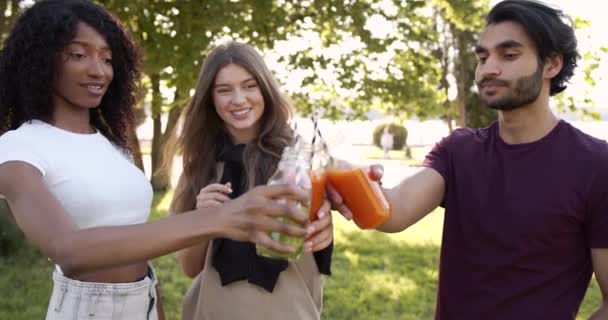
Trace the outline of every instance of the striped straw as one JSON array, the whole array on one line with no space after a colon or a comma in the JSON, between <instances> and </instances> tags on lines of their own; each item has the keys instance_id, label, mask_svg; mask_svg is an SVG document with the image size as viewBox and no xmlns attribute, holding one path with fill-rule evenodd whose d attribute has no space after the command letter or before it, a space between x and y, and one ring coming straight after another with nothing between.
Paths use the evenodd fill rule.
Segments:
<instances>
[{"instance_id":1,"label":"striped straw","mask_svg":"<svg viewBox=\"0 0 608 320\"><path fill-rule=\"evenodd\" d=\"M320 143L323 150L324 151L325 151L327 157L329 157L328 162L332 162L333 160L329 152L329 150L325 140L324 140L322 136L321 131L318 125L318 118L314 115L310 117L310 118L313 123L313 135L311 143L311 160L312 160L315 154L316 149L315 146L317 137L318 135L319 141L319 145Z\"/></svg>"},{"instance_id":2,"label":"striped straw","mask_svg":"<svg viewBox=\"0 0 608 320\"><path fill-rule=\"evenodd\" d=\"M296 120L294 126L293 131L295 138L294 145L295 145L299 142L300 136L298 132L298 124Z\"/></svg>"}]
</instances>

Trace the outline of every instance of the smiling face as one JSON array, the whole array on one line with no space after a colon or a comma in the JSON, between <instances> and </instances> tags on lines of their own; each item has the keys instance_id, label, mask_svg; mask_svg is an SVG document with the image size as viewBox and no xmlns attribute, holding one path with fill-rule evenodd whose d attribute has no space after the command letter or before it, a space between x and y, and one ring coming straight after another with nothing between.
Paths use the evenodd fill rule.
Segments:
<instances>
[{"instance_id":1,"label":"smiling face","mask_svg":"<svg viewBox=\"0 0 608 320\"><path fill-rule=\"evenodd\" d=\"M265 105L262 92L254 76L242 67L236 64L229 64L220 69L215 78L213 86L213 100L216 112L223 121L225 126L235 143L246 143L254 139L258 135L260 124L260 120L264 112Z\"/></svg>"},{"instance_id":2,"label":"smiling face","mask_svg":"<svg viewBox=\"0 0 608 320\"><path fill-rule=\"evenodd\" d=\"M479 44L476 49L479 61L476 71L476 82L481 99L488 107L500 110L511 110L526 106L537 100L543 88L543 64L539 62L537 51L535 46L521 25L509 21L488 25L481 35Z\"/></svg>"},{"instance_id":3,"label":"smiling face","mask_svg":"<svg viewBox=\"0 0 608 320\"><path fill-rule=\"evenodd\" d=\"M106 41L100 33L85 23L79 22L77 26L76 35L63 50L60 56L58 72L54 82L53 91L53 107L67 109L87 109L96 108L100 103L113 77L112 54Z\"/></svg>"}]
</instances>

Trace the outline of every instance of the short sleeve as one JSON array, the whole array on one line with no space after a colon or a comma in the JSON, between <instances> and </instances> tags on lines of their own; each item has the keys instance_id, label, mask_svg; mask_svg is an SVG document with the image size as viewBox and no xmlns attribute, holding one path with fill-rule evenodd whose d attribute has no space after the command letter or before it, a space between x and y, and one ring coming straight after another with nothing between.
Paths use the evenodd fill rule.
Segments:
<instances>
[{"instance_id":1,"label":"short sleeve","mask_svg":"<svg viewBox=\"0 0 608 320\"><path fill-rule=\"evenodd\" d=\"M608 248L608 156L603 158L600 164L601 167L597 168L597 173L594 177L594 180L591 189L589 193L588 208L586 219L587 240L590 248Z\"/></svg>"},{"instance_id":2,"label":"short sleeve","mask_svg":"<svg viewBox=\"0 0 608 320\"><path fill-rule=\"evenodd\" d=\"M27 163L38 169L44 177L46 174L46 163L34 149L31 145L19 138L15 133L10 131L0 136L0 165L10 161L18 161Z\"/></svg>"},{"instance_id":3,"label":"short sleeve","mask_svg":"<svg viewBox=\"0 0 608 320\"><path fill-rule=\"evenodd\" d=\"M440 142L436 143L432 150L427 154L423 162L422 166L427 167L433 169L439 173L447 183L449 175L449 160L448 145L450 141L450 136L442 138Z\"/></svg>"}]
</instances>

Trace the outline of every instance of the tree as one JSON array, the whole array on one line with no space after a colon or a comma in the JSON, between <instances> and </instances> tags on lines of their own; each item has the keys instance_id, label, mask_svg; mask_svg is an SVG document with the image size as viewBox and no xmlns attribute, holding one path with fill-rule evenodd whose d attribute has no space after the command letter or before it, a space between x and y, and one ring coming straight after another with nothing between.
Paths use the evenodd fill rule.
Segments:
<instances>
[{"instance_id":1,"label":"tree","mask_svg":"<svg viewBox=\"0 0 608 320\"><path fill-rule=\"evenodd\" d=\"M8 34L11 29L14 22L16 18L20 15L21 11L22 0L5 0L0 2L0 43L3 43Z\"/></svg>"},{"instance_id":2,"label":"tree","mask_svg":"<svg viewBox=\"0 0 608 320\"><path fill-rule=\"evenodd\" d=\"M299 1L288 1L283 4L271 0L230 2L218 1L196 1L156 2L140 0L128 1L120 0L99 1L124 21L145 51L144 68L146 79L143 83L147 102L150 106L154 129L151 154L153 176L152 183L154 190L163 191L169 187L169 175L161 170L161 150L177 123L181 109L187 102L197 77L201 62L212 46L221 39L230 38L244 40L261 49L271 47L276 40L284 38L286 34L293 30L293 22L301 17L292 10ZM170 88L174 94L170 97L163 96L162 87ZM167 120L164 124L162 120L165 115Z\"/></svg>"},{"instance_id":3,"label":"tree","mask_svg":"<svg viewBox=\"0 0 608 320\"><path fill-rule=\"evenodd\" d=\"M469 103L474 103L473 78L476 62L472 48L476 39L474 35L482 26L483 16L487 10L487 0L452 1L438 0L432 2L413 0L397 1L379 3L375 1L358 1L347 3L340 1L315 2L311 5L318 14L310 18L310 22L302 32L314 32L319 35L319 43L331 49L342 48L341 54L331 56L312 47L292 53L288 61L293 71L304 69L314 69L336 75L334 82L325 80L320 72L315 72L303 79L300 91L294 93L303 113L310 113L320 108L324 116L336 119L364 117L370 106L378 106L386 112L399 117L415 116L421 119L443 117L450 124L455 117L459 125L467 125L466 109ZM447 94L451 86L457 87L456 101L450 101ZM374 28L373 24L381 24L383 30L395 30L388 32ZM455 84L449 81L450 76L456 78Z\"/></svg>"}]
</instances>

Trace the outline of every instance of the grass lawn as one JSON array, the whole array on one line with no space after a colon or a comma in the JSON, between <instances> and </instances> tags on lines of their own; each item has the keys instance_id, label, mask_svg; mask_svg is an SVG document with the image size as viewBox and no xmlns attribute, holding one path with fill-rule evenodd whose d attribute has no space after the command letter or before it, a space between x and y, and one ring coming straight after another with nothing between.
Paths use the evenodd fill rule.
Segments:
<instances>
[{"instance_id":1,"label":"grass lawn","mask_svg":"<svg viewBox=\"0 0 608 320\"><path fill-rule=\"evenodd\" d=\"M442 210L437 210L405 232L388 235L372 231L362 231L335 214L335 238L336 246L332 276L326 278L325 297L323 319L433 319L438 271L439 249L443 219ZM53 266L32 248L23 248L8 259L0 259L0 319L43 319L51 289L50 274ZM159 275L168 319L180 319L181 300L191 281L181 273L174 256L166 256L152 261ZM587 319L602 300L597 286L593 280L577 319ZM165 216L171 196L167 195L156 195L152 220Z\"/></svg>"}]
</instances>

